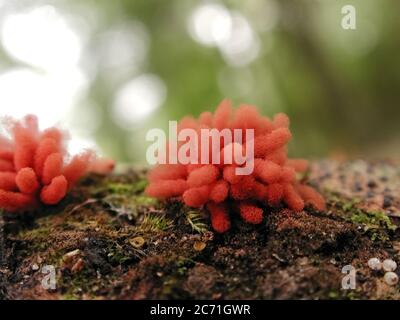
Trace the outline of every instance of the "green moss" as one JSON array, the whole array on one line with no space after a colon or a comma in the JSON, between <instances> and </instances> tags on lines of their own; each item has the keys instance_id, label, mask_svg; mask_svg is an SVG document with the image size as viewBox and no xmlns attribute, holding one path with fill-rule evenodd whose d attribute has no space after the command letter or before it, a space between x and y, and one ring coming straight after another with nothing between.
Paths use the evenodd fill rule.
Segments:
<instances>
[{"instance_id":1,"label":"green moss","mask_svg":"<svg viewBox=\"0 0 400 320\"><path fill-rule=\"evenodd\" d=\"M162 298L172 299L175 298L182 298L182 293L178 293L182 288L182 282L185 278L189 270L194 267L196 262L192 259L187 257L174 254L168 257L168 263L171 267L171 273L166 273L162 279L163 283L162 288Z\"/></svg>"},{"instance_id":2,"label":"green moss","mask_svg":"<svg viewBox=\"0 0 400 320\"><path fill-rule=\"evenodd\" d=\"M356 292L358 291L351 290L347 293L346 297L347 299L352 300L356 300L360 299L360 293Z\"/></svg>"},{"instance_id":3,"label":"green moss","mask_svg":"<svg viewBox=\"0 0 400 320\"><path fill-rule=\"evenodd\" d=\"M141 179L134 183L109 182L105 187L106 191L108 191L108 193L117 194L133 194L142 193L147 185L148 183L146 179Z\"/></svg>"},{"instance_id":4,"label":"green moss","mask_svg":"<svg viewBox=\"0 0 400 320\"><path fill-rule=\"evenodd\" d=\"M53 251L46 257L46 262L51 265L60 266L62 263L63 257L67 252L69 250L61 249L63 250Z\"/></svg>"},{"instance_id":5,"label":"green moss","mask_svg":"<svg viewBox=\"0 0 400 320\"><path fill-rule=\"evenodd\" d=\"M154 206L158 204L158 200L157 199L145 196L137 196L132 200L137 204L135 205L146 206Z\"/></svg>"},{"instance_id":6,"label":"green moss","mask_svg":"<svg viewBox=\"0 0 400 320\"><path fill-rule=\"evenodd\" d=\"M183 276L187 273L189 269L190 269L195 265L195 261L190 258L181 256L176 260L176 264L177 270L178 275Z\"/></svg>"},{"instance_id":7,"label":"green moss","mask_svg":"<svg viewBox=\"0 0 400 320\"><path fill-rule=\"evenodd\" d=\"M156 206L159 204L158 200L147 196L143 194L143 192L148 183L146 179L142 179L133 183L129 183L111 182L105 185L105 192L106 196L101 200L108 204L109 204L112 209L119 213L123 212L128 214L134 217L137 217L142 208L147 208L152 206Z\"/></svg>"},{"instance_id":8,"label":"green moss","mask_svg":"<svg viewBox=\"0 0 400 320\"><path fill-rule=\"evenodd\" d=\"M133 191L137 193L142 192L143 192L148 184L148 181L146 179L142 179L138 181L134 184L133 185Z\"/></svg>"},{"instance_id":9,"label":"green moss","mask_svg":"<svg viewBox=\"0 0 400 320\"><path fill-rule=\"evenodd\" d=\"M334 207L338 208L340 213L347 213L357 207L355 206L361 202L362 201L358 198L354 198L350 199L343 198L339 193L329 190L325 190L324 193L328 203L329 203Z\"/></svg>"},{"instance_id":10,"label":"green moss","mask_svg":"<svg viewBox=\"0 0 400 320\"><path fill-rule=\"evenodd\" d=\"M18 236L19 239L29 241L30 245L29 251L39 251L41 252L46 250L53 245L48 240L52 231L51 227L45 226L39 226L38 228L30 230L24 230L19 233Z\"/></svg>"},{"instance_id":11,"label":"green moss","mask_svg":"<svg viewBox=\"0 0 400 320\"><path fill-rule=\"evenodd\" d=\"M144 217L141 223L137 228L138 232L145 233L150 233L155 232L164 231L172 227L173 221L162 215L147 213Z\"/></svg>"},{"instance_id":12,"label":"green moss","mask_svg":"<svg viewBox=\"0 0 400 320\"><path fill-rule=\"evenodd\" d=\"M60 300L79 300L79 297L78 296L71 293L69 293L62 295L60 298Z\"/></svg>"},{"instance_id":13,"label":"green moss","mask_svg":"<svg viewBox=\"0 0 400 320\"><path fill-rule=\"evenodd\" d=\"M82 299L81 295L84 293L87 298L92 299L96 298L97 294L93 291L95 287L99 288L105 283L111 283L119 278L117 274L112 274L104 276L99 278L97 273L90 269L84 268L83 270L77 273L73 274L61 274L57 282L62 296L69 300L73 300Z\"/></svg>"},{"instance_id":14,"label":"green moss","mask_svg":"<svg viewBox=\"0 0 400 320\"><path fill-rule=\"evenodd\" d=\"M356 223L365 225L366 230L371 229L386 228L387 230L394 231L398 228L385 213L381 211L369 211L367 212L359 209L351 215L351 221Z\"/></svg>"},{"instance_id":15,"label":"green moss","mask_svg":"<svg viewBox=\"0 0 400 320\"><path fill-rule=\"evenodd\" d=\"M340 295L339 294L337 291L330 291L328 294L329 299L336 300L338 299Z\"/></svg>"},{"instance_id":16,"label":"green moss","mask_svg":"<svg viewBox=\"0 0 400 320\"><path fill-rule=\"evenodd\" d=\"M19 233L18 237L24 240L34 240L47 239L50 234L51 230L49 227L45 226L41 227L39 227L35 229L29 230L24 230Z\"/></svg>"},{"instance_id":17,"label":"green moss","mask_svg":"<svg viewBox=\"0 0 400 320\"><path fill-rule=\"evenodd\" d=\"M118 194L133 193L133 188L131 184L115 183L109 183L107 186L109 193Z\"/></svg>"},{"instance_id":18,"label":"green moss","mask_svg":"<svg viewBox=\"0 0 400 320\"><path fill-rule=\"evenodd\" d=\"M334 199L334 204L341 212L346 220L361 226L363 227L363 231L368 234L373 241L382 241L384 242L389 240L389 234L397 229L397 227L385 213L385 212L377 210L369 211L358 207L359 201L358 199L348 200L344 200L337 198Z\"/></svg>"},{"instance_id":19,"label":"green moss","mask_svg":"<svg viewBox=\"0 0 400 320\"><path fill-rule=\"evenodd\" d=\"M209 230L207 224L205 223L204 222L200 212L191 210L193 211L188 211L186 214L186 218L192 229L193 230L201 234L204 233L205 233Z\"/></svg>"},{"instance_id":20,"label":"green moss","mask_svg":"<svg viewBox=\"0 0 400 320\"><path fill-rule=\"evenodd\" d=\"M66 291L66 295L73 299L79 299L79 294L82 292L89 293L92 287L96 284L97 280L96 276L95 276L90 272L85 271L85 269L80 272L76 274L73 274L71 278L70 277L64 278L66 279L61 278L61 285Z\"/></svg>"},{"instance_id":21,"label":"green moss","mask_svg":"<svg viewBox=\"0 0 400 320\"><path fill-rule=\"evenodd\" d=\"M112 210L118 214L127 215L134 219L138 218L146 212L152 207L159 207L159 202L155 199L141 195L123 195L125 194L118 195L116 194L105 197L102 201L108 205Z\"/></svg>"},{"instance_id":22,"label":"green moss","mask_svg":"<svg viewBox=\"0 0 400 320\"><path fill-rule=\"evenodd\" d=\"M128 261L132 259L132 257L124 250L122 246L112 242L111 244L111 241L107 249L108 255L108 261L113 265L121 265Z\"/></svg>"},{"instance_id":23,"label":"green moss","mask_svg":"<svg viewBox=\"0 0 400 320\"><path fill-rule=\"evenodd\" d=\"M116 250L110 252L108 257L111 264L116 265L121 265L127 261L128 261L132 258L130 257L125 255L123 251L121 250Z\"/></svg>"}]
</instances>

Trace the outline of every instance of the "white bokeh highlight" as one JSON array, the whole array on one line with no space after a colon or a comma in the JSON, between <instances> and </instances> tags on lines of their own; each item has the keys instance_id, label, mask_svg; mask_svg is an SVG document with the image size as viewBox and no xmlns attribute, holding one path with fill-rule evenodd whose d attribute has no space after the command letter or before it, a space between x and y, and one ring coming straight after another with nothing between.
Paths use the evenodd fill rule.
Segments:
<instances>
[{"instance_id":1,"label":"white bokeh highlight","mask_svg":"<svg viewBox=\"0 0 400 320\"><path fill-rule=\"evenodd\" d=\"M16 59L46 71L50 71L65 70L77 64L81 53L81 46L80 39L77 34L73 31L61 14L53 7L49 5L45 5L25 12L10 14L6 15L2 24L1 35L3 45L5 50Z\"/></svg>"},{"instance_id":2,"label":"white bokeh highlight","mask_svg":"<svg viewBox=\"0 0 400 320\"><path fill-rule=\"evenodd\" d=\"M227 40L222 42L220 46L220 49L223 56L228 63L235 66L243 66L249 64L258 57L260 50L260 42L256 34L245 17L241 14L237 12L232 12L232 27L231 36Z\"/></svg>"},{"instance_id":3,"label":"white bokeh highlight","mask_svg":"<svg viewBox=\"0 0 400 320\"><path fill-rule=\"evenodd\" d=\"M163 104L166 98L167 90L165 84L157 75L149 74L143 74L127 82L120 88L115 97L112 111L115 122L124 129L135 129L141 122L147 118Z\"/></svg>"},{"instance_id":4,"label":"white bokeh highlight","mask_svg":"<svg viewBox=\"0 0 400 320\"><path fill-rule=\"evenodd\" d=\"M48 127L54 125L62 120L79 98L81 90L85 87L86 81L85 77L77 70L71 70L63 75L47 74L40 73L27 68L15 68L0 74L0 103L1 107L0 112L0 116L11 116L15 118L21 118L27 114L34 114L39 117L41 127Z\"/></svg>"},{"instance_id":5,"label":"white bokeh highlight","mask_svg":"<svg viewBox=\"0 0 400 320\"><path fill-rule=\"evenodd\" d=\"M190 15L188 23L189 32L194 39L200 43L207 46L215 46L229 38L231 30L231 23L232 23L229 11L222 5L215 3L208 3L196 7L191 15Z\"/></svg>"},{"instance_id":6,"label":"white bokeh highlight","mask_svg":"<svg viewBox=\"0 0 400 320\"><path fill-rule=\"evenodd\" d=\"M148 53L150 38L147 29L141 22L135 21L131 21L131 22L113 26L99 35L98 40L97 53L100 65L105 68L125 68L128 66L132 69L138 69L145 61Z\"/></svg>"},{"instance_id":7,"label":"white bokeh highlight","mask_svg":"<svg viewBox=\"0 0 400 320\"><path fill-rule=\"evenodd\" d=\"M248 64L255 60L258 56L260 51L260 41L256 33L245 16L238 12L229 10L220 3L206 2L195 8L189 18L188 23L188 29L189 33L194 40L203 45L213 47L217 47L220 51L224 59L229 65L236 66L243 66Z\"/></svg>"}]
</instances>

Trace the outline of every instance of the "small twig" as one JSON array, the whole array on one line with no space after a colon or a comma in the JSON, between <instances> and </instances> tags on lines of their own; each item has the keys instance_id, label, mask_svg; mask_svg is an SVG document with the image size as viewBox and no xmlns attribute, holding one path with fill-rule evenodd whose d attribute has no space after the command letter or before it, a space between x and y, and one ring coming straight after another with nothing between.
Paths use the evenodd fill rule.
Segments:
<instances>
[{"instance_id":1,"label":"small twig","mask_svg":"<svg viewBox=\"0 0 400 320\"><path fill-rule=\"evenodd\" d=\"M97 203L98 202L102 201L102 199L97 199L91 198L76 206L67 213L67 215L71 215L72 214L81 208L89 204Z\"/></svg>"}]
</instances>

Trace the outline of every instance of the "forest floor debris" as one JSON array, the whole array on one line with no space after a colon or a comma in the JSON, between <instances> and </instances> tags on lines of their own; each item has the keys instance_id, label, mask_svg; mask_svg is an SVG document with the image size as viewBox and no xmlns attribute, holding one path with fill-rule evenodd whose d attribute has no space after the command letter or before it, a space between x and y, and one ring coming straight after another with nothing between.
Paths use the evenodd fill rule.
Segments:
<instances>
[{"instance_id":1,"label":"forest floor debris","mask_svg":"<svg viewBox=\"0 0 400 320\"><path fill-rule=\"evenodd\" d=\"M234 220L231 231L221 235L211 232L207 214L199 210L189 209L174 201L163 203L147 197L143 193L146 183L144 172L131 170L125 174L102 177L93 175L87 178L58 206L18 215L3 213L1 223L2 255L0 273L0 297L6 299L287 299L400 299L400 285L388 285L383 270L373 270L368 267L368 260L375 257L381 260L392 259L399 264L400 260L400 187L400 164L388 161L367 162L362 160L343 162L325 160L314 163L307 178L327 199L327 210L321 213L309 207L298 214L282 207L271 210L262 224L254 226L243 223L240 218ZM348 264L356 269L356 289L342 290L343 268ZM56 286L53 290L43 286L44 266L53 266Z\"/></svg>"}]
</instances>

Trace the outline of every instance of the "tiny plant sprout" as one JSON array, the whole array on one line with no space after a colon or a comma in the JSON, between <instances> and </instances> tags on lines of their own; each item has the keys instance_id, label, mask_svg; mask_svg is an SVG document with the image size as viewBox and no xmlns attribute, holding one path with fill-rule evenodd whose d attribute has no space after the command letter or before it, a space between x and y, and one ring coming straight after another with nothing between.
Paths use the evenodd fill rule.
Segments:
<instances>
[{"instance_id":1,"label":"tiny plant sprout","mask_svg":"<svg viewBox=\"0 0 400 320\"><path fill-rule=\"evenodd\" d=\"M387 284L391 286L393 286L397 284L399 279L398 278L397 274L393 272L386 272L384 276L384 279Z\"/></svg>"},{"instance_id":2,"label":"tiny plant sprout","mask_svg":"<svg viewBox=\"0 0 400 320\"><path fill-rule=\"evenodd\" d=\"M371 270L373 270L378 271L382 269L382 265L381 261L377 258L372 258L368 260L368 265Z\"/></svg>"},{"instance_id":3,"label":"tiny plant sprout","mask_svg":"<svg viewBox=\"0 0 400 320\"><path fill-rule=\"evenodd\" d=\"M391 259L387 259L383 261L383 269L388 272L393 271L395 271L397 267L397 266L396 262Z\"/></svg>"}]
</instances>

